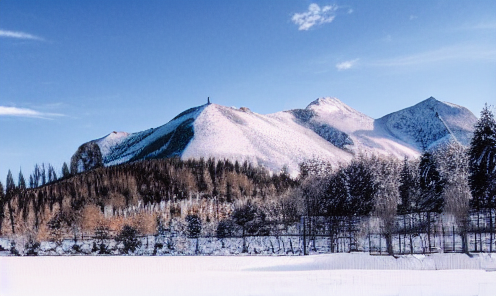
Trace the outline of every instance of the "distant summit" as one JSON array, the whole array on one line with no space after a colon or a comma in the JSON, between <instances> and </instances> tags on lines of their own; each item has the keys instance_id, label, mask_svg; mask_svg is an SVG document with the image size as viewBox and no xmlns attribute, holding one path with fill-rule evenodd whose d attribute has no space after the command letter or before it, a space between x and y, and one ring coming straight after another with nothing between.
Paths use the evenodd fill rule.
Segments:
<instances>
[{"instance_id":1,"label":"distant summit","mask_svg":"<svg viewBox=\"0 0 496 296\"><path fill-rule=\"evenodd\" d=\"M207 104L186 110L162 126L135 133L114 132L102 138L83 144L74 155L70 165L80 171L90 169L93 164L111 165L147 159L165 158L177 156L183 159L194 158L207 158L228 159L241 162L247 161L253 164L263 166L273 171L278 171L285 167L293 174L298 174L298 164L305 160L317 157L336 165L350 160L358 153L382 155L392 155L399 158L418 156L424 148L432 148L453 136L462 144L467 145L473 132L473 127L477 119L468 109L453 104L440 102L432 97L416 105L390 114L376 120L348 106L336 98L329 97L316 99L304 109L289 110L266 115L257 114L245 107L239 109L213 104L207 97ZM91 160L90 154L101 159Z\"/></svg>"},{"instance_id":2,"label":"distant summit","mask_svg":"<svg viewBox=\"0 0 496 296\"><path fill-rule=\"evenodd\" d=\"M418 150L433 148L441 143L448 141L452 138L466 146L469 145L477 118L467 108L450 103L439 101L431 97L413 106L387 115L376 121L384 125L391 134L401 140L414 144Z\"/></svg>"}]
</instances>

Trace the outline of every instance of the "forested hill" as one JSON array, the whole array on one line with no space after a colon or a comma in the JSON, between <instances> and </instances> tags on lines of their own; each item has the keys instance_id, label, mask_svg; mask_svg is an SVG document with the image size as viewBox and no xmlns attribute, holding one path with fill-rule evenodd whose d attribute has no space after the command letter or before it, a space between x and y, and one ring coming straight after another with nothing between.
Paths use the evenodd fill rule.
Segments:
<instances>
[{"instance_id":1,"label":"forested hill","mask_svg":"<svg viewBox=\"0 0 496 296\"><path fill-rule=\"evenodd\" d=\"M172 216L182 216L189 211L199 212L203 200L211 205L215 203L216 211L203 209L202 218L216 221L228 215L233 201L243 198L263 199L269 197L281 195L289 189L296 186L297 182L286 173L272 174L260 167L254 167L247 163L233 163L227 160L217 161L215 159L182 161L176 157L167 159L149 160L95 169L55 181L36 188L17 187L13 190L8 192L7 203L2 203L0 214L0 235L29 232L36 229L42 235L47 233L50 222L57 221L68 234L72 226L92 232L100 215L111 216L148 205L167 204L168 209L160 209ZM191 204L191 198L196 201Z\"/></svg>"}]
</instances>

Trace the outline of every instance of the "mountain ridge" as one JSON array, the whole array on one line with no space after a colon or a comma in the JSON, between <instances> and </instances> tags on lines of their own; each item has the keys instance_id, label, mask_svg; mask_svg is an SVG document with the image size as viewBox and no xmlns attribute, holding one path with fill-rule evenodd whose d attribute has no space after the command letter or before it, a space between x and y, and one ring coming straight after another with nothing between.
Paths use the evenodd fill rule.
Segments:
<instances>
[{"instance_id":1,"label":"mountain ridge","mask_svg":"<svg viewBox=\"0 0 496 296\"><path fill-rule=\"evenodd\" d=\"M308 159L319 158L336 165L350 161L355 155L362 154L391 155L398 158L419 156L423 149L431 149L453 137L463 145L468 145L477 118L466 108L454 104L441 102L431 97L413 106L386 115L378 119L374 119L348 106L336 98L327 97L314 100L306 108L283 111L265 115L255 113L246 107L236 108L209 103L183 111L167 123L159 127L135 133L113 132L102 138L84 143L72 157L71 165L78 173L88 169L88 163L101 163L105 166L147 159L161 158L177 156L183 159L194 158L207 158L228 159L241 162L246 161L276 171L286 168L294 175L298 174L298 164ZM88 162L89 157L85 151L91 151L92 158L101 154L101 159ZM95 144L99 147L100 153L94 151Z\"/></svg>"}]
</instances>

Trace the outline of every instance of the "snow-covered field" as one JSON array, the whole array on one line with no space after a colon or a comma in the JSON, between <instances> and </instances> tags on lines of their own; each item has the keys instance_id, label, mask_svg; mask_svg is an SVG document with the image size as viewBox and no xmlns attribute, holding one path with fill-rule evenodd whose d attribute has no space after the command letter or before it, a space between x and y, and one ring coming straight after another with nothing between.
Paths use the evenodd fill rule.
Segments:
<instances>
[{"instance_id":1,"label":"snow-covered field","mask_svg":"<svg viewBox=\"0 0 496 296\"><path fill-rule=\"evenodd\" d=\"M408 256L397 258L382 256L372 256L362 253L356 254L337 254L289 257L242 256L152 257L88 257L84 256L66 257L0 257L0 295L217 295L399 295L496 295L496 254L475 255L471 258L461 254L439 254L428 256Z\"/></svg>"}]
</instances>

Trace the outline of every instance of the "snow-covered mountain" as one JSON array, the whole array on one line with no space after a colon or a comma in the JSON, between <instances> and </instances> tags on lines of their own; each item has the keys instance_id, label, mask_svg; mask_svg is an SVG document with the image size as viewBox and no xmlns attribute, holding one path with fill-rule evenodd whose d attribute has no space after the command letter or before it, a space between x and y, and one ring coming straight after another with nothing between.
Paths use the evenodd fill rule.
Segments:
<instances>
[{"instance_id":1,"label":"snow-covered mountain","mask_svg":"<svg viewBox=\"0 0 496 296\"><path fill-rule=\"evenodd\" d=\"M111 165L140 160L177 156L183 159L205 157L225 158L242 162L246 160L256 165L261 165L273 171L278 171L286 166L292 174L298 174L298 164L306 159L319 158L335 164L348 162L359 153L370 154L391 155L401 158L405 156L414 157L419 155L423 147L431 147L449 138L451 133L463 144L467 145L477 118L469 111L462 107L430 98L412 107L385 116L376 120L351 108L335 98L320 98L309 104L306 108L280 112L266 115L257 114L244 107L238 109L214 104L208 104L186 110L163 126L135 133L114 132L102 138L83 144L72 158L71 163L81 171L87 169L88 157L86 151L92 151L93 157L101 157L101 161L97 160L90 162ZM100 148L101 156L94 152L95 143Z\"/></svg>"},{"instance_id":2,"label":"snow-covered mountain","mask_svg":"<svg viewBox=\"0 0 496 296\"><path fill-rule=\"evenodd\" d=\"M409 143L415 146L417 150L430 149L450 139L455 140L465 146L469 145L477 119L472 112L464 107L445 102L441 102L431 97L413 106L387 115L377 120L377 123L384 126L386 130L397 138Z\"/></svg>"}]
</instances>

